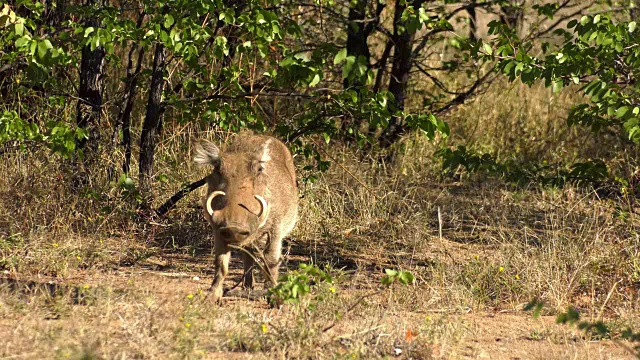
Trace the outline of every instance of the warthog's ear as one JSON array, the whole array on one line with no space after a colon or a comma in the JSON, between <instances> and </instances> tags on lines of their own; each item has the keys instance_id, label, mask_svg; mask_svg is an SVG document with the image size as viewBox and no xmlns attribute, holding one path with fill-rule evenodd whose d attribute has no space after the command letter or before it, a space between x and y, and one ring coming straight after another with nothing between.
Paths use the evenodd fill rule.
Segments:
<instances>
[{"instance_id":1,"label":"warthog's ear","mask_svg":"<svg viewBox=\"0 0 640 360\"><path fill-rule=\"evenodd\" d=\"M196 142L195 147L194 161L199 164L204 165L211 165L215 166L219 163L220 159L220 152L219 148L212 143L206 140L201 139Z\"/></svg>"}]
</instances>

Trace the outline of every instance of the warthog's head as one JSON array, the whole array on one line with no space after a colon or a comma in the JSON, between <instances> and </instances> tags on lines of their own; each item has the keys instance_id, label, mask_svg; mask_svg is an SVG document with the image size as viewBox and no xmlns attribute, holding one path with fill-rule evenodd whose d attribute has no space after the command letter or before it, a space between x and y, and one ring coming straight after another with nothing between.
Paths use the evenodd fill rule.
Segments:
<instances>
[{"instance_id":1,"label":"warthog's head","mask_svg":"<svg viewBox=\"0 0 640 360\"><path fill-rule=\"evenodd\" d=\"M211 165L215 168L208 178L208 195L204 200L205 216L214 226L218 237L226 243L231 244L239 244L244 242L247 238L265 225L269 216L270 205L265 198L269 196L267 186L267 178L266 169L270 160L269 151L269 140L253 149L236 149L223 154L214 144L201 139L196 145L195 163Z\"/></svg>"}]
</instances>

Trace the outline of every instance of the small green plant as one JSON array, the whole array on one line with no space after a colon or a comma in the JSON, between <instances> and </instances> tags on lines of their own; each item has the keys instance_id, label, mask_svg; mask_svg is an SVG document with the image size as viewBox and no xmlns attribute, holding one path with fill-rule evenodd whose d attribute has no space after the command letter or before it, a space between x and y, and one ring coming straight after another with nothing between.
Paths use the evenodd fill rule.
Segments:
<instances>
[{"instance_id":1,"label":"small green plant","mask_svg":"<svg viewBox=\"0 0 640 360\"><path fill-rule=\"evenodd\" d=\"M385 269L385 273L386 275L382 278L381 283L386 286L391 286L395 282L399 282L403 285L407 285L415 282L415 277L411 272L407 271L401 271L390 269Z\"/></svg>"},{"instance_id":2,"label":"small green plant","mask_svg":"<svg viewBox=\"0 0 640 360\"><path fill-rule=\"evenodd\" d=\"M580 314L575 308L571 307L565 313L561 313L556 317L556 322L560 324L577 325L578 328L586 333L599 338L605 338L610 337L610 330L603 321L597 321L593 322L587 321L580 321Z\"/></svg>"},{"instance_id":3,"label":"small green plant","mask_svg":"<svg viewBox=\"0 0 640 360\"><path fill-rule=\"evenodd\" d=\"M465 263L458 273L458 281L466 287L479 306L496 306L504 301L513 301L526 291L523 281L517 269L507 264L502 265L493 263L488 263L479 257L476 256Z\"/></svg>"},{"instance_id":4,"label":"small green plant","mask_svg":"<svg viewBox=\"0 0 640 360\"><path fill-rule=\"evenodd\" d=\"M0 237L0 250L9 250L13 248L18 246L22 246L24 244L25 240L21 233L17 233L4 237L6 236Z\"/></svg>"},{"instance_id":5,"label":"small green plant","mask_svg":"<svg viewBox=\"0 0 640 360\"><path fill-rule=\"evenodd\" d=\"M535 298L527 304L524 308L523 310L526 311L533 310L533 317L537 319L540 315L544 307L544 302L539 300Z\"/></svg>"},{"instance_id":6,"label":"small green plant","mask_svg":"<svg viewBox=\"0 0 640 360\"><path fill-rule=\"evenodd\" d=\"M319 283L327 283L332 284L334 279L326 272L322 270L315 264L299 264L298 269L284 275L279 279L279 283L268 291L267 298L270 303L281 303L288 304L299 303L301 299L311 292Z\"/></svg>"},{"instance_id":7,"label":"small green plant","mask_svg":"<svg viewBox=\"0 0 640 360\"><path fill-rule=\"evenodd\" d=\"M538 329L532 329L528 337L528 339L536 341L541 341L545 339L547 337L546 336L545 332Z\"/></svg>"},{"instance_id":8,"label":"small green plant","mask_svg":"<svg viewBox=\"0 0 640 360\"><path fill-rule=\"evenodd\" d=\"M558 314L555 322L559 324L574 325L587 334L593 337L601 339L604 338L613 338L613 332L611 328L601 320L595 321L581 321L581 316L578 310L573 307L569 307L568 311ZM626 340L632 343L633 349L623 344L619 344L632 353L640 360L640 332L634 332L632 328L628 328L619 333L620 339ZM525 311L533 310L533 317L538 318L544 306L544 302L534 299L524 307Z\"/></svg>"},{"instance_id":9,"label":"small green plant","mask_svg":"<svg viewBox=\"0 0 640 360\"><path fill-rule=\"evenodd\" d=\"M14 255L16 250L23 247L25 244L25 240L21 233L17 233L6 236L0 236L0 269L2 270L17 271L19 268L21 263L24 261L22 257Z\"/></svg>"},{"instance_id":10,"label":"small green plant","mask_svg":"<svg viewBox=\"0 0 640 360\"><path fill-rule=\"evenodd\" d=\"M117 182L117 186L121 191L123 198L129 198L135 200L139 204L142 200L141 195L134 181L126 174L122 174Z\"/></svg>"},{"instance_id":11,"label":"small green plant","mask_svg":"<svg viewBox=\"0 0 640 360\"><path fill-rule=\"evenodd\" d=\"M573 184L579 186L587 186L591 185L597 187L605 183L609 177L609 171L607 166L601 159L575 163L568 167L562 164L520 163L512 160L500 161L488 153L481 154L464 146L459 146L455 149L444 148L436 152L435 156L441 159L443 172L449 176L459 175L463 173L472 174L476 173L488 176L502 178L508 182L519 184L537 183L545 186L562 187L568 184Z\"/></svg>"}]
</instances>

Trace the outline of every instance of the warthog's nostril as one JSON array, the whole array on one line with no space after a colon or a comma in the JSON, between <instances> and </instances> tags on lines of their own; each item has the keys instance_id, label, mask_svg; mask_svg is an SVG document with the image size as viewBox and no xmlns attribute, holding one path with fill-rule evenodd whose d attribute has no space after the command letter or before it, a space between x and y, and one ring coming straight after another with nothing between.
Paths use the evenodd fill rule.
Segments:
<instances>
[{"instance_id":1,"label":"warthog's nostril","mask_svg":"<svg viewBox=\"0 0 640 360\"><path fill-rule=\"evenodd\" d=\"M233 237L233 233L228 229L221 229L220 232L221 236L225 238L229 238Z\"/></svg>"},{"instance_id":2,"label":"warthog's nostril","mask_svg":"<svg viewBox=\"0 0 640 360\"><path fill-rule=\"evenodd\" d=\"M236 238L240 240L245 238L249 236L251 232L247 229L239 227L231 226L228 227L225 227L220 229L220 234L223 238L230 239Z\"/></svg>"}]
</instances>

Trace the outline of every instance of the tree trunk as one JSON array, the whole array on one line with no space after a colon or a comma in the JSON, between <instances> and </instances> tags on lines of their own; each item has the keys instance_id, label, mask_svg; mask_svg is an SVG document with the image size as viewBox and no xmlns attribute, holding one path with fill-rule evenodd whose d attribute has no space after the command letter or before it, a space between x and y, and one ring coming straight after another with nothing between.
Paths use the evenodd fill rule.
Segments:
<instances>
[{"instance_id":1,"label":"tree trunk","mask_svg":"<svg viewBox=\"0 0 640 360\"><path fill-rule=\"evenodd\" d=\"M79 168L76 169L79 183L75 184L82 186L86 185L89 175L89 168L97 159L100 140L100 123L102 107L103 75L105 52L103 47L99 46L92 50L90 46L86 45L82 49L79 78L80 82L78 89L78 95L76 125L80 128L84 129L88 134L88 138L76 139L76 150L82 154ZM84 22L87 27L99 27L99 21L95 18L91 17ZM93 1L88 1L86 6L93 7L101 3Z\"/></svg>"},{"instance_id":2,"label":"tree trunk","mask_svg":"<svg viewBox=\"0 0 640 360\"><path fill-rule=\"evenodd\" d=\"M97 147L97 140L99 137L99 130L98 128L101 115L103 85L102 80L105 50L100 46L92 51L88 45L82 48L82 56L80 70L80 85L78 89L77 117L76 120L77 126L88 131L89 135L89 139L79 139L77 142L77 148L83 151L86 144L90 142L89 150L95 150ZM87 22L88 26L97 26L97 22ZM87 158L90 154L85 154Z\"/></svg>"},{"instance_id":3,"label":"tree trunk","mask_svg":"<svg viewBox=\"0 0 640 360\"><path fill-rule=\"evenodd\" d=\"M393 40L388 40L386 44L383 52L378 63L378 72L377 72L373 90L374 93L378 92L382 86L384 74L386 72L387 62L393 48Z\"/></svg>"},{"instance_id":4,"label":"tree trunk","mask_svg":"<svg viewBox=\"0 0 640 360\"><path fill-rule=\"evenodd\" d=\"M65 12L68 0L59 0L55 1L51 0L42 0L43 10L43 19L45 24L54 28L60 25L65 19Z\"/></svg>"},{"instance_id":5,"label":"tree trunk","mask_svg":"<svg viewBox=\"0 0 640 360\"><path fill-rule=\"evenodd\" d=\"M154 51L154 59L147 108L141 135L139 163L139 179L140 189L142 196L142 207L148 209L153 199L151 193L151 178L153 174L154 157L156 147L162 124L162 97L165 84L164 77L166 73L166 51L163 43L156 43Z\"/></svg>"},{"instance_id":6,"label":"tree trunk","mask_svg":"<svg viewBox=\"0 0 640 360\"><path fill-rule=\"evenodd\" d=\"M369 67L371 54L367 42L368 37L370 33L369 27L365 25L366 13L368 0L355 0L351 2L348 15L348 22L346 26L347 36L346 46L347 56L353 56L356 60L356 64L363 60L367 67ZM362 123L362 119L356 118L345 118L341 125L341 132L344 136L346 141L353 141L357 139L357 134L359 131ZM353 77L352 74L348 74L343 80L343 85L344 89L352 88L359 95L364 84L359 77ZM348 132L353 129L353 133Z\"/></svg>"},{"instance_id":7,"label":"tree trunk","mask_svg":"<svg viewBox=\"0 0 640 360\"><path fill-rule=\"evenodd\" d=\"M131 125L131 118L137 94L137 85L140 74L145 52L145 47L133 42L128 53L128 58L126 70L125 87L125 93L121 102L124 103L124 107L120 106L117 122L113 128L111 147L114 152L118 145L122 145L125 153L125 158L122 164L122 170L124 174L129 174L132 152ZM117 175L115 163L109 166L109 177L111 181ZM143 10L138 16L137 24L137 28L140 29L146 15ZM137 51L137 58L135 68L133 58ZM122 138L120 138L120 130L122 130Z\"/></svg>"},{"instance_id":8,"label":"tree trunk","mask_svg":"<svg viewBox=\"0 0 640 360\"><path fill-rule=\"evenodd\" d=\"M405 101L409 76L412 65L412 49L414 34L402 29L406 29L402 19L402 15L406 8L405 3L399 2L396 6L394 16L394 55L388 89L390 93L394 96L394 101L391 102L391 110L400 112L404 110ZM379 143L381 147L386 148L397 142L406 131L406 127L400 116L392 116L387 127L380 136ZM412 4L414 9L418 9L425 0L415 0Z\"/></svg>"},{"instance_id":9,"label":"tree trunk","mask_svg":"<svg viewBox=\"0 0 640 360\"><path fill-rule=\"evenodd\" d=\"M524 1L517 0L513 0L508 4L504 5L500 5L500 22L517 32L519 32L522 22L524 14L523 9Z\"/></svg>"},{"instance_id":10,"label":"tree trunk","mask_svg":"<svg viewBox=\"0 0 640 360\"><path fill-rule=\"evenodd\" d=\"M374 94L375 93L379 92L383 85L383 79L387 69L387 63L393 48L394 43L393 39L389 39L386 44L382 54L377 64L378 70L376 76L374 85L372 90ZM378 129L378 124L374 123L369 123L368 132L368 137L374 138Z\"/></svg>"},{"instance_id":11,"label":"tree trunk","mask_svg":"<svg viewBox=\"0 0 640 360\"><path fill-rule=\"evenodd\" d=\"M141 67L144 56L144 47L142 47L138 54L137 62L135 72L129 73L130 68L129 67L127 76L128 80L128 89L126 99L126 104L121 117L122 131L122 143L125 153L125 157L122 169L125 174L130 174L130 167L132 152L131 129L131 117L137 93L137 82L141 71ZM129 61L131 62L131 52Z\"/></svg>"},{"instance_id":12,"label":"tree trunk","mask_svg":"<svg viewBox=\"0 0 640 360\"><path fill-rule=\"evenodd\" d=\"M357 59L360 57L364 57L366 63L368 66L370 59L370 51L368 47L367 41L369 34L366 28L365 23L367 4L367 0L355 0L350 7L348 16L347 33L347 38L346 47L348 56L353 56ZM350 79L348 77L343 80L344 89L352 87L357 91L363 85L359 79Z\"/></svg>"},{"instance_id":13,"label":"tree trunk","mask_svg":"<svg viewBox=\"0 0 640 360\"><path fill-rule=\"evenodd\" d=\"M471 7L469 7L467 11L469 15L469 39L472 43L477 41L477 23L476 8L477 2L476 0L472 0L471 3Z\"/></svg>"}]
</instances>

